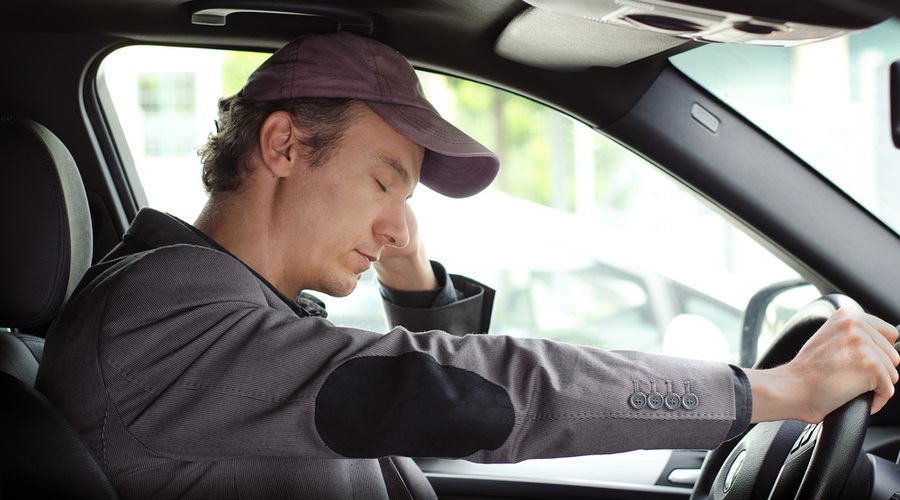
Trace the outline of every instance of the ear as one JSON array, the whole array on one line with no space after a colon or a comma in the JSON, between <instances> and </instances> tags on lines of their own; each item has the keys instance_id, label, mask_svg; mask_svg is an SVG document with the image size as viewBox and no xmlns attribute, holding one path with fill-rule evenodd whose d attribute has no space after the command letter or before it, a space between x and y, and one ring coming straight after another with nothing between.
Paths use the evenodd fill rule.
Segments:
<instances>
[{"instance_id":1,"label":"ear","mask_svg":"<svg viewBox=\"0 0 900 500\"><path fill-rule=\"evenodd\" d=\"M276 111L267 117L260 128L260 151L263 163L271 174L276 177L286 177L290 174L295 163L296 145L293 139L294 129L290 114L284 111Z\"/></svg>"}]
</instances>

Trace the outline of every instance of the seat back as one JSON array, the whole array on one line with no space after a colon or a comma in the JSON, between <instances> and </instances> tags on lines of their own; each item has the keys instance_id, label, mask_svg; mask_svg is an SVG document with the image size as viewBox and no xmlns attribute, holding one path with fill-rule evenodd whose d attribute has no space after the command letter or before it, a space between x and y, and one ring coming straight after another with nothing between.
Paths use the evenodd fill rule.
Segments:
<instances>
[{"instance_id":1,"label":"seat back","mask_svg":"<svg viewBox=\"0 0 900 500\"><path fill-rule=\"evenodd\" d=\"M0 274L3 278L0 290L0 326L28 329L47 325L56 315L90 264L92 249L91 220L85 191L73 158L62 142L43 126L31 120L5 117L0 119L0 237L3 243L0 247Z\"/></svg>"},{"instance_id":2,"label":"seat back","mask_svg":"<svg viewBox=\"0 0 900 500\"><path fill-rule=\"evenodd\" d=\"M86 194L73 158L62 142L47 129L34 121L22 118L2 117L0 123L0 248L0 327L6 327L0 334L0 369L33 384L43 347L42 338L24 334L11 335L9 329L17 328L27 331L43 331L56 316L90 264L92 249L91 221Z\"/></svg>"},{"instance_id":3,"label":"seat back","mask_svg":"<svg viewBox=\"0 0 900 500\"><path fill-rule=\"evenodd\" d=\"M9 499L53 498L118 499L118 495L96 458L76 430L45 397L29 385L6 373L0 372L0 399L4 408L0 413L0 498Z\"/></svg>"},{"instance_id":4,"label":"seat back","mask_svg":"<svg viewBox=\"0 0 900 500\"><path fill-rule=\"evenodd\" d=\"M53 321L89 266L92 252L92 229L86 194L73 158L61 141L46 128L30 119L0 117L0 282L0 417L0 498L118 498L115 491L99 463L77 431L33 385L43 348L43 338L16 330L42 332Z\"/></svg>"}]
</instances>

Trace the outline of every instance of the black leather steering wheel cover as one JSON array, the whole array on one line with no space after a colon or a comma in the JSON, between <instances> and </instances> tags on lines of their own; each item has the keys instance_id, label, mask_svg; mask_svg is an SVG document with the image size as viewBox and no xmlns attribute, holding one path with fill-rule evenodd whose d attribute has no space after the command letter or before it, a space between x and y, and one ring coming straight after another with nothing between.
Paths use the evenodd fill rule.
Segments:
<instances>
[{"instance_id":1,"label":"black leather steering wheel cover","mask_svg":"<svg viewBox=\"0 0 900 500\"><path fill-rule=\"evenodd\" d=\"M836 497L843 489L852 472L861 451L869 421L873 393L869 392L855 398L830 414L825 419L808 466L795 498L799 500L813 499L817 500Z\"/></svg>"},{"instance_id":2,"label":"black leather steering wheel cover","mask_svg":"<svg viewBox=\"0 0 900 500\"><path fill-rule=\"evenodd\" d=\"M709 496L715 499L744 500L768 497L781 471L781 465L788 456L793 445L807 424L793 420L773 422L765 422L758 424L740 440L717 475ZM731 469L738 471L731 480L727 482L726 477L730 475ZM743 452L740 466L734 463Z\"/></svg>"}]
</instances>

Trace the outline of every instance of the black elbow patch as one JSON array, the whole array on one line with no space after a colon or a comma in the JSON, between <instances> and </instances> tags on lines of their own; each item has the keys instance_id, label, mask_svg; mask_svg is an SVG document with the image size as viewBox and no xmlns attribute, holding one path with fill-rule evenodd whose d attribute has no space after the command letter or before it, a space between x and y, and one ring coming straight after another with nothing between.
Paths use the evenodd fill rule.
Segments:
<instances>
[{"instance_id":1,"label":"black elbow patch","mask_svg":"<svg viewBox=\"0 0 900 500\"><path fill-rule=\"evenodd\" d=\"M479 451L496 449L504 443L512 430L515 418L511 399L503 388L470 371L438 364L432 357L422 353L409 353L400 356L356 358L343 364L328 377L316 399L315 422L319 435L330 449L344 456L356 458L379 457L393 455L419 457L463 457Z\"/></svg>"}]
</instances>

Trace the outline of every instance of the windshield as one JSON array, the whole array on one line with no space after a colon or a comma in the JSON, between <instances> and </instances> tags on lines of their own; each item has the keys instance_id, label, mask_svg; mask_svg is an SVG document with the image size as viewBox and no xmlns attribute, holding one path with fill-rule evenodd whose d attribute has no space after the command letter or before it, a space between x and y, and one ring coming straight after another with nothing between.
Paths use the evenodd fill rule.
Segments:
<instances>
[{"instance_id":1,"label":"windshield","mask_svg":"<svg viewBox=\"0 0 900 500\"><path fill-rule=\"evenodd\" d=\"M900 229L900 150L894 148L890 135L889 96L889 67L892 61L900 59L900 20L889 20L867 31L805 46L785 48L739 45L711 44L672 58L673 63L682 71L778 140L896 231Z\"/></svg>"}]
</instances>

